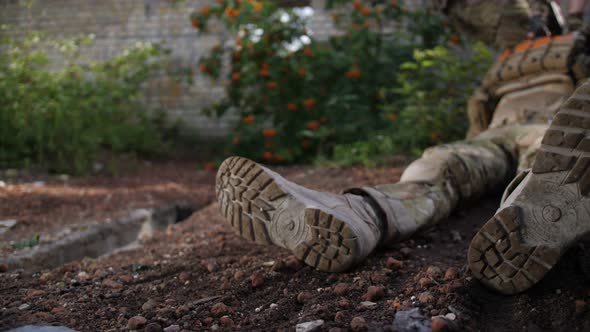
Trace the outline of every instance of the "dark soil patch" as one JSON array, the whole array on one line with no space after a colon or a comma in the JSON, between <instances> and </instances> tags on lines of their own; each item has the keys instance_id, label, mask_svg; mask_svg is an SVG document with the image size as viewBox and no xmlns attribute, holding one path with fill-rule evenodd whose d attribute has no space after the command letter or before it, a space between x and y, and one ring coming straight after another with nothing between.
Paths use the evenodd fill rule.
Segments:
<instances>
[{"instance_id":1,"label":"dark soil patch","mask_svg":"<svg viewBox=\"0 0 590 332\"><path fill-rule=\"evenodd\" d=\"M236 236L221 217L216 203L194 214L187 222L175 225L148 241L142 249L118 254L98 260L85 260L31 276L15 271L0 274L0 329L27 324L46 324L65 325L83 331L126 330L131 317L142 315L152 328L178 325L180 330L206 330L213 329L266 331L293 330L298 323L321 319L325 321L320 330L350 329L352 318L363 317L369 330L390 330L396 311L419 307L428 316L454 313L461 330L482 331L558 331L589 330L590 314L585 304L590 299L589 287L576 258L584 251L574 248L543 281L526 293L510 297L491 293L471 277L465 266L467 246L476 229L493 214L499 198L491 197L463 210L427 233L391 247L379 250L364 263L348 273L332 274L317 272L294 261L288 251L270 246L259 246ZM335 191L354 185L368 185L398 180L401 169L322 169L309 172L303 169L293 169L289 177L305 185ZM376 305L361 305L370 286L382 287L384 292L371 298ZM399 270L390 257L404 262Z\"/></svg>"}]
</instances>

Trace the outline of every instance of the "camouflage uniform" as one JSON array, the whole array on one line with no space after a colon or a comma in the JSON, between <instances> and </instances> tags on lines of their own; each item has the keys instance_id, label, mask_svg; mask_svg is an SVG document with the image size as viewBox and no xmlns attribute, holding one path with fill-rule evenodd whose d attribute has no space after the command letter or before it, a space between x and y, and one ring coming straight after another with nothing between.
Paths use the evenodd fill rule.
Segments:
<instances>
[{"instance_id":1,"label":"camouflage uniform","mask_svg":"<svg viewBox=\"0 0 590 332\"><path fill-rule=\"evenodd\" d=\"M384 212L390 229L396 229L389 234L386 243L391 243L408 237L422 229L430 227L446 217L459 205L472 201L487 192L502 189L518 172L530 168L547 127L559 107L574 90L575 84L570 73L571 64L568 60L574 46L573 36L546 37L513 45L517 39L525 40L530 9L526 1L487 1L466 0L453 2L445 9L457 24L465 29L478 25L477 29L470 31L479 38L501 46L508 45L514 46L499 57L469 101L468 110L470 125L466 140L449 144L440 145L427 149L421 158L412 163L402 175L400 183L381 185L371 188L351 188L346 193L370 196Z\"/></svg>"}]
</instances>

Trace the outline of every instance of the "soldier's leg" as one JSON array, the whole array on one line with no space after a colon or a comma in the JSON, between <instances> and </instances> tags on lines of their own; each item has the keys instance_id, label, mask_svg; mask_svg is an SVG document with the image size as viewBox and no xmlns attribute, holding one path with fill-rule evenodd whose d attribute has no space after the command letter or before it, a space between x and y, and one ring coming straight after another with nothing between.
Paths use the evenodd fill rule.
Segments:
<instances>
[{"instance_id":1,"label":"soldier's leg","mask_svg":"<svg viewBox=\"0 0 590 332\"><path fill-rule=\"evenodd\" d=\"M580 86L561 107L543 138L531 171L512 187L495 216L484 225L473 239L468 253L469 265L475 276L490 287L507 294L523 291L535 284L555 265L563 253L582 236L590 231L590 82Z\"/></svg>"}]
</instances>

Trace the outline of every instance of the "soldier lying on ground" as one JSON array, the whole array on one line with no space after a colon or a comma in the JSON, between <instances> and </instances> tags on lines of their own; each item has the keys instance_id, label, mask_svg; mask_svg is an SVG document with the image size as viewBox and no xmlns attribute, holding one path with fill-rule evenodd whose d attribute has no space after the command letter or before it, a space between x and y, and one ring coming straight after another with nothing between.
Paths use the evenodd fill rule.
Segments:
<instances>
[{"instance_id":1,"label":"soldier lying on ground","mask_svg":"<svg viewBox=\"0 0 590 332\"><path fill-rule=\"evenodd\" d=\"M379 246L395 243L433 226L460 206L502 186L514 178L507 187L496 215L483 226L472 240L468 254L468 264L474 275L486 285L503 293L510 294L526 290L540 280L579 237L590 231L590 109L590 83L582 83L586 45L584 34L549 37L526 41L515 46L516 40L525 40L529 32L530 7L526 1L505 1L449 0L439 7L472 34L479 35L485 41L512 47L501 55L469 102L468 108L471 127L466 140L430 148L406 169L398 183L347 189L340 195L313 191L288 181L276 173L245 158L231 157L222 164L217 175L216 193L224 216L241 236L261 244L274 244L291 250L302 261L320 270L334 272L343 271L362 261Z\"/></svg>"}]
</instances>

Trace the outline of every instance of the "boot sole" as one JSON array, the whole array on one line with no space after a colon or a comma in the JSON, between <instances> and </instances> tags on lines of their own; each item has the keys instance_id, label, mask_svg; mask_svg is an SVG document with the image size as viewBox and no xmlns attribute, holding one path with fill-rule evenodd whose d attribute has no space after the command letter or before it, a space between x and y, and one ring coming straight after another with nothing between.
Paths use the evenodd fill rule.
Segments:
<instances>
[{"instance_id":1,"label":"boot sole","mask_svg":"<svg viewBox=\"0 0 590 332\"><path fill-rule=\"evenodd\" d=\"M223 215L237 234L247 239L263 245L274 244L290 250L297 258L320 271L341 272L356 264L359 253L358 239L353 230L349 225L333 215L322 210L322 206L314 206L282 186L273 176L273 172L248 159L239 157L231 157L224 161L218 170L216 182L216 195Z\"/></svg>"},{"instance_id":2,"label":"boot sole","mask_svg":"<svg viewBox=\"0 0 590 332\"><path fill-rule=\"evenodd\" d=\"M512 294L524 291L539 282L559 260L563 253L581 237L590 232L590 215L588 211L588 195L590 191L590 83L585 83L563 104L544 136L531 172L523 181L523 185L518 187L508 198L504 208L500 209L480 230L473 239L468 250L468 264L475 277L488 286L504 294Z\"/></svg>"}]
</instances>

